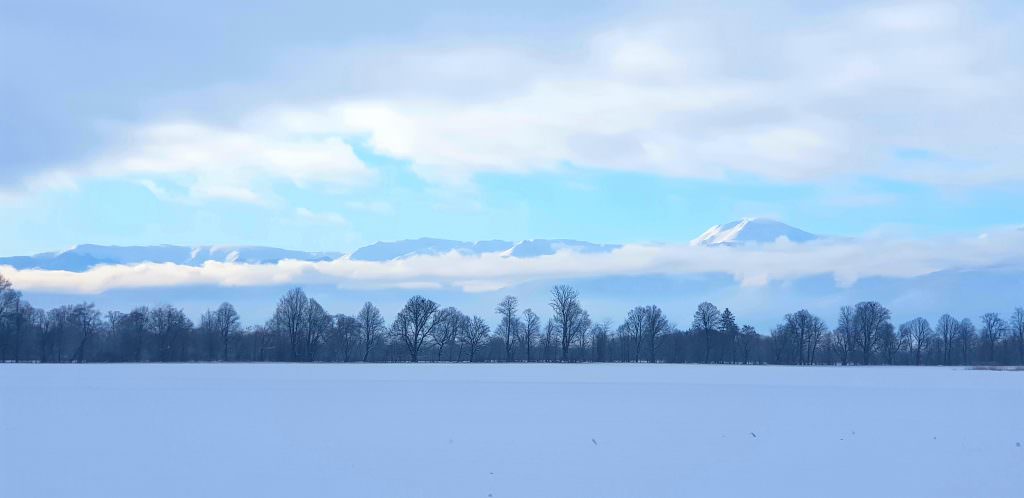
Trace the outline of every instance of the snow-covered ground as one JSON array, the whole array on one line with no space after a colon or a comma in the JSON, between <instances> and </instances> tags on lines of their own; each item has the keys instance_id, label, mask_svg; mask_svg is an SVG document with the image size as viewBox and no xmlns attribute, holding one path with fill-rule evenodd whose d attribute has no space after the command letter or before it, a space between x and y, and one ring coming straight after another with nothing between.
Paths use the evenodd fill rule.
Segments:
<instances>
[{"instance_id":1,"label":"snow-covered ground","mask_svg":"<svg viewBox=\"0 0 1024 498\"><path fill-rule=\"evenodd\" d=\"M0 365L0 497L77 497L332 496L543 497L767 496L1020 497L1024 490L1024 372L978 371L947 368L831 368L644 365Z\"/></svg>"}]
</instances>

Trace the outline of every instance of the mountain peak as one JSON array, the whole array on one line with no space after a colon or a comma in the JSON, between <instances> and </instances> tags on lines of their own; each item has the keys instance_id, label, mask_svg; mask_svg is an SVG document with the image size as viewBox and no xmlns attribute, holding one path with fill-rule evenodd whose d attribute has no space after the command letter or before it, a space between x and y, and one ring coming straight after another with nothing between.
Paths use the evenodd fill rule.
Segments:
<instances>
[{"instance_id":1,"label":"mountain peak","mask_svg":"<svg viewBox=\"0 0 1024 498\"><path fill-rule=\"evenodd\" d=\"M700 245L706 246L719 245L735 246L739 245L776 242L780 237L796 243L811 241L820 238L817 235L807 232L770 218L751 217L753 218L744 218L724 224L711 227L690 243L695 246Z\"/></svg>"}]
</instances>

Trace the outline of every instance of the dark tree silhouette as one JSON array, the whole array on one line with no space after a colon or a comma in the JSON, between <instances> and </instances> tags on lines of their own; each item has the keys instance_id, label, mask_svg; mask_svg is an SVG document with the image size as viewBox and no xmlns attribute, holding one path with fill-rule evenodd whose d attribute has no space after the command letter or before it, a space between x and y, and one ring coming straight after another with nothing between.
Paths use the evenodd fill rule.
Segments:
<instances>
[{"instance_id":1,"label":"dark tree silhouette","mask_svg":"<svg viewBox=\"0 0 1024 498\"><path fill-rule=\"evenodd\" d=\"M364 347L364 353L362 357L363 362L367 362L372 351L383 340L386 329L385 320L377 307L370 302L366 302L360 310L357 316L359 324L361 336Z\"/></svg>"},{"instance_id":2,"label":"dark tree silhouette","mask_svg":"<svg viewBox=\"0 0 1024 498\"><path fill-rule=\"evenodd\" d=\"M101 314L94 304L65 305L46 310L33 307L6 279L0 277L0 361L62 362L316 361L320 362L375 361L418 361L427 355L440 361L498 362L524 358L528 361L665 362L716 362L837 365L881 363L907 365L966 364L1003 365L1024 362L1024 307L1013 310L1006 319L994 312L980 316L977 329L970 319L957 320L947 313L936 319L934 330L925 317L916 317L894 328L890 311L879 303L868 301L840 308L835 329L830 331L822 319L805 309L787 314L768 336L761 336L749 324L738 328L732 309L721 310L707 302L699 304L688 331L675 330L664 312L655 304L631 308L619 326L607 320L593 322L572 287L558 286L550 291L550 317L542 317L529 309L520 311L517 299L508 296L496 307L495 334L483 317L468 316L454 307L443 308L423 296L410 297L388 328L380 311L368 302L354 315L332 314L301 289L290 289L280 300L266 324L242 328L243 320L229 302L203 313L196 327L183 310L174 306L138 307L125 314L114 309Z\"/></svg>"},{"instance_id":3,"label":"dark tree silhouette","mask_svg":"<svg viewBox=\"0 0 1024 498\"><path fill-rule=\"evenodd\" d=\"M719 332L721 324L721 314L717 307L709 302L702 302L698 307L694 315L691 327L693 331L699 335L703 340L704 348L704 354L703 361L709 364L712 347L715 337Z\"/></svg>"},{"instance_id":4,"label":"dark tree silhouette","mask_svg":"<svg viewBox=\"0 0 1024 498\"><path fill-rule=\"evenodd\" d=\"M569 349L580 334L590 325L583 322L588 320L579 302L578 292L573 288L568 286L560 285L554 287L551 291L551 297L550 305L553 311L553 324L561 334L561 362L569 361Z\"/></svg>"},{"instance_id":5,"label":"dark tree silhouette","mask_svg":"<svg viewBox=\"0 0 1024 498\"><path fill-rule=\"evenodd\" d=\"M412 297L398 314L392 325L392 333L400 339L407 349L410 361L418 362L420 352L424 343L438 324L438 304L431 300L418 295Z\"/></svg>"}]
</instances>

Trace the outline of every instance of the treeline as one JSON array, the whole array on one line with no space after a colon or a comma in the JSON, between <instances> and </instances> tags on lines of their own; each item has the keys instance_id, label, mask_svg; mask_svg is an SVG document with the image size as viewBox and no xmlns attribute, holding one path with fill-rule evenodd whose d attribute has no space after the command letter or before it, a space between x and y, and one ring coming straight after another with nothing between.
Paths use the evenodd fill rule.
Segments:
<instances>
[{"instance_id":1,"label":"treeline","mask_svg":"<svg viewBox=\"0 0 1024 498\"><path fill-rule=\"evenodd\" d=\"M896 326L888 309L874 301L841 308L835 328L805 309L789 314L765 335L739 322L732 312L704 301L697 308L687 326L676 326L657 305L639 306L629 311L619 324L593 321L572 286L555 286L547 310L521 309L516 297L508 296L497 303L493 317L470 316L421 296L413 296L390 322L368 301L354 315L332 314L298 288L283 295L270 319L263 325L245 328L233 306L227 302L203 314L196 324L179 308L168 306L102 313L92 304L67 305L48 310L33 307L0 275L0 362L397 362L414 361L481 362L635 362L850 365L997 365L1024 364L1024 308L1018 308L1005 319L997 313L987 313L974 320L943 315L933 324L921 317Z\"/></svg>"}]
</instances>

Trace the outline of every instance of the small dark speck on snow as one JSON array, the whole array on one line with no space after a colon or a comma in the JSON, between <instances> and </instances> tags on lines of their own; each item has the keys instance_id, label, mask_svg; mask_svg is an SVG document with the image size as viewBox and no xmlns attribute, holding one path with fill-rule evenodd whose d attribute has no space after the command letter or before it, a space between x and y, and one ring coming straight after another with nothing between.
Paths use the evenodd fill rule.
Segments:
<instances>
[{"instance_id":1,"label":"small dark speck on snow","mask_svg":"<svg viewBox=\"0 0 1024 498\"><path fill-rule=\"evenodd\" d=\"M754 432L750 432L750 434L752 437L757 438L757 436Z\"/></svg>"},{"instance_id":2,"label":"small dark speck on snow","mask_svg":"<svg viewBox=\"0 0 1024 498\"><path fill-rule=\"evenodd\" d=\"M596 440L597 439L592 438L592 441L594 445L597 445L598 444ZM1019 442L1018 445L1019 447Z\"/></svg>"}]
</instances>

